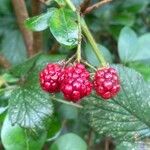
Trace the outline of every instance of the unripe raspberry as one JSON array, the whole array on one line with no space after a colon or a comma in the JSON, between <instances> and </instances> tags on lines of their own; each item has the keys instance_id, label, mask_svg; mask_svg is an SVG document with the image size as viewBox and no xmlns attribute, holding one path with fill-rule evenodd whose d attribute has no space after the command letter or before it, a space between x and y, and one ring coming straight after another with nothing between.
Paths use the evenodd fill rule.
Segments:
<instances>
[{"instance_id":1,"label":"unripe raspberry","mask_svg":"<svg viewBox=\"0 0 150 150\"><path fill-rule=\"evenodd\" d=\"M117 74L117 71L113 68L104 68L99 70L95 73L94 80L94 88L97 94L103 98L105 99L109 99L117 95L117 94L120 90L120 85L119 78Z\"/></svg>"},{"instance_id":2,"label":"unripe raspberry","mask_svg":"<svg viewBox=\"0 0 150 150\"><path fill-rule=\"evenodd\" d=\"M61 80L60 78L62 74L62 67L61 69L60 65L56 64L49 64L40 72L39 76L40 82L40 86L41 84L42 89L50 93L52 93L59 92L60 90L60 86Z\"/></svg>"},{"instance_id":3,"label":"unripe raspberry","mask_svg":"<svg viewBox=\"0 0 150 150\"><path fill-rule=\"evenodd\" d=\"M65 68L64 75L64 79L61 85L61 90L64 95L64 98L69 101L77 102L78 101L82 98L90 94L92 89L92 85L90 81L89 80L90 75L88 71L86 70L85 66L79 63L78 63L73 66L68 66L70 67Z\"/></svg>"}]
</instances>

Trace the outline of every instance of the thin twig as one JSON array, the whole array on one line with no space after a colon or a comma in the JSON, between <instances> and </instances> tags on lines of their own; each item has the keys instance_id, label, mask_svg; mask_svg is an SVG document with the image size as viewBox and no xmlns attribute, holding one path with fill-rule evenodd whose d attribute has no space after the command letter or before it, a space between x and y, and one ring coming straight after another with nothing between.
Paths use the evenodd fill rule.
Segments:
<instances>
[{"instance_id":1,"label":"thin twig","mask_svg":"<svg viewBox=\"0 0 150 150\"><path fill-rule=\"evenodd\" d=\"M6 69L11 67L11 65L9 61L1 54L0 55L0 66L4 67Z\"/></svg>"},{"instance_id":2,"label":"thin twig","mask_svg":"<svg viewBox=\"0 0 150 150\"><path fill-rule=\"evenodd\" d=\"M84 12L89 5L90 5L91 1L92 0L84 0L80 6L81 10L81 12Z\"/></svg>"},{"instance_id":3,"label":"thin twig","mask_svg":"<svg viewBox=\"0 0 150 150\"><path fill-rule=\"evenodd\" d=\"M105 143L104 147L105 145L105 150L109 150L110 139L108 138L106 138L105 141L104 145Z\"/></svg>"},{"instance_id":4,"label":"thin twig","mask_svg":"<svg viewBox=\"0 0 150 150\"><path fill-rule=\"evenodd\" d=\"M44 32L34 32L33 35L33 48L36 53L41 51L43 46L43 42L42 33ZM40 3L41 5L40 1L36 0L32 0L32 16L34 16L39 15L41 11L41 8Z\"/></svg>"},{"instance_id":5,"label":"thin twig","mask_svg":"<svg viewBox=\"0 0 150 150\"><path fill-rule=\"evenodd\" d=\"M29 17L28 14L25 2L24 0L12 0L13 5L17 19L18 25L23 36L26 47L28 54L28 56L32 56L34 54L33 47L33 37L32 32L27 29L24 24L24 21Z\"/></svg>"},{"instance_id":6,"label":"thin twig","mask_svg":"<svg viewBox=\"0 0 150 150\"><path fill-rule=\"evenodd\" d=\"M65 65L68 65L76 56L76 54L72 55L65 63Z\"/></svg>"},{"instance_id":7,"label":"thin twig","mask_svg":"<svg viewBox=\"0 0 150 150\"><path fill-rule=\"evenodd\" d=\"M90 64L86 61L82 60L82 64L83 63L95 71L97 71L97 70L94 66Z\"/></svg>"},{"instance_id":8,"label":"thin twig","mask_svg":"<svg viewBox=\"0 0 150 150\"><path fill-rule=\"evenodd\" d=\"M86 24L85 20L82 18L81 21L81 27L83 31L90 43L93 49L92 48L93 51L96 55L99 60L99 62L100 62L102 66L107 66L107 63L102 53L98 47L95 40L92 35L87 25ZM65 0L67 5L71 8L74 13L76 11L76 7L74 5L71 0Z\"/></svg>"},{"instance_id":9,"label":"thin twig","mask_svg":"<svg viewBox=\"0 0 150 150\"><path fill-rule=\"evenodd\" d=\"M81 58L81 43L82 39L81 32L81 23L80 12L80 8L77 12L78 20L78 41L77 54L77 61L80 62Z\"/></svg>"},{"instance_id":10,"label":"thin twig","mask_svg":"<svg viewBox=\"0 0 150 150\"><path fill-rule=\"evenodd\" d=\"M105 0L101 1L92 5L93 6L89 6L88 9L87 7L83 13L84 15L88 13L89 13L95 9L96 9L104 5L105 4L106 4L112 1L113 0Z\"/></svg>"},{"instance_id":11,"label":"thin twig","mask_svg":"<svg viewBox=\"0 0 150 150\"><path fill-rule=\"evenodd\" d=\"M53 100L55 100L64 104L65 104L77 107L78 108L82 108L84 107L80 105L72 102L70 102L60 99L53 97L50 98Z\"/></svg>"},{"instance_id":12,"label":"thin twig","mask_svg":"<svg viewBox=\"0 0 150 150\"><path fill-rule=\"evenodd\" d=\"M90 128L88 135L87 143L88 145L88 150L90 150L92 145L93 145L93 130Z\"/></svg>"},{"instance_id":13,"label":"thin twig","mask_svg":"<svg viewBox=\"0 0 150 150\"><path fill-rule=\"evenodd\" d=\"M56 54L58 49L59 49L60 46L58 42L56 41L52 46L50 50L50 54Z\"/></svg>"},{"instance_id":14,"label":"thin twig","mask_svg":"<svg viewBox=\"0 0 150 150\"><path fill-rule=\"evenodd\" d=\"M51 0L39 0L39 2L44 3L42 4L49 5L51 2Z\"/></svg>"}]
</instances>

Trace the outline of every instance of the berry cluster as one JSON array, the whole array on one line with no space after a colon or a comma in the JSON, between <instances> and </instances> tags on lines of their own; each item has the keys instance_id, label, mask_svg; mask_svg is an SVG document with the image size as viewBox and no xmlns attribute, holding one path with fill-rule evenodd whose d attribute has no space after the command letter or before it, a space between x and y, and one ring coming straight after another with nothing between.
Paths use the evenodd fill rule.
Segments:
<instances>
[{"instance_id":1,"label":"berry cluster","mask_svg":"<svg viewBox=\"0 0 150 150\"><path fill-rule=\"evenodd\" d=\"M97 71L96 72L94 77L93 84L90 81L90 74L87 70L83 64L77 63L75 64L64 68L58 64L49 64L41 71L39 75L40 79L40 84L43 90L44 90L50 93L60 92L60 90L63 94L65 99L69 101L77 102L78 101L82 98L89 95L92 90L93 86L96 92L96 93L104 99L109 99L113 97L118 93L120 89L120 85L118 76L116 70L112 68L104 68Z\"/></svg>"},{"instance_id":2,"label":"berry cluster","mask_svg":"<svg viewBox=\"0 0 150 150\"><path fill-rule=\"evenodd\" d=\"M97 94L101 96L101 97L105 99L109 99L115 96L120 90L120 85L118 76L116 70L112 68L104 68L102 69L97 71L94 77L94 83L93 81L94 87L94 88Z\"/></svg>"},{"instance_id":3,"label":"berry cluster","mask_svg":"<svg viewBox=\"0 0 150 150\"><path fill-rule=\"evenodd\" d=\"M75 103L78 99L79 100L84 97L90 94L92 90L92 84L89 80L90 75L88 71L86 69L84 65L80 64L75 64L74 66L70 66L65 69L64 74L64 79L61 85L61 91L63 92L65 99L74 101Z\"/></svg>"},{"instance_id":4,"label":"berry cluster","mask_svg":"<svg viewBox=\"0 0 150 150\"><path fill-rule=\"evenodd\" d=\"M61 81L62 70L61 66L60 66L57 64L49 64L41 71L39 77L40 75L40 84L43 90L48 91L46 92L53 93L58 92L60 91L60 87Z\"/></svg>"}]
</instances>

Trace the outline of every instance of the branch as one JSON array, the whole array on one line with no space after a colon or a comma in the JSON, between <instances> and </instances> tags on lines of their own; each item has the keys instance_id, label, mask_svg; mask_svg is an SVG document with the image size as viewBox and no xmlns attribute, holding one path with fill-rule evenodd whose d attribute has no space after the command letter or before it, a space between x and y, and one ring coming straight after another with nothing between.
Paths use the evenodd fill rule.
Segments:
<instances>
[{"instance_id":1,"label":"branch","mask_svg":"<svg viewBox=\"0 0 150 150\"><path fill-rule=\"evenodd\" d=\"M105 150L109 150L109 141L110 143L109 139L106 138L105 141L104 145L105 143Z\"/></svg>"},{"instance_id":2,"label":"branch","mask_svg":"<svg viewBox=\"0 0 150 150\"><path fill-rule=\"evenodd\" d=\"M42 32L33 32L33 50L37 53L41 51L43 47L43 43ZM35 16L40 14L41 7L40 6L40 1L36 0L32 0L32 16Z\"/></svg>"},{"instance_id":3,"label":"branch","mask_svg":"<svg viewBox=\"0 0 150 150\"><path fill-rule=\"evenodd\" d=\"M0 66L1 66L7 69L8 68L12 67L11 66L10 62L1 54L0 55Z\"/></svg>"},{"instance_id":4,"label":"branch","mask_svg":"<svg viewBox=\"0 0 150 150\"><path fill-rule=\"evenodd\" d=\"M84 12L89 5L90 5L91 1L92 0L84 0L82 4L80 5L81 11L82 12Z\"/></svg>"},{"instance_id":5,"label":"branch","mask_svg":"<svg viewBox=\"0 0 150 150\"><path fill-rule=\"evenodd\" d=\"M45 5L49 5L51 2L51 0L38 0Z\"/></svg>"},{"instance_id":6,"label":"branch","mask_svg":"<svg viewBox=\"0 0 150 150\"><path fill-rule=\"evenodd\" d=\"M59 49L60 46L58 42L56 41L52 46L50 50L50 54L56 54L58 49Z\"/></svg>"},{"instance_id":7,"label":"branch","mask_svg":"<svg viewBox=\"0 0 150 150\"><path fill-rule=\"evenodd\" d=\"M83 13L84 15L88 13L89 13L95 9L96 9L104 5L105 4L106 4L112 1L113 0L104 0L99 2L95 4L94 4L91 6L85 9L85 11Z\"/></svg>"},{"instance_id":8,"label":"branch","mask_svg":"<svg viewBox=\"0 0 150 150\"><path fill-rule=\"evenodd\" d=\"M89 150L92 148L93 142L93 130L90 128L88 135L87 143L88 145Z\"/></svg>"},{"instance_id":9,"label":"branch","mask_svg":"<svg viewBox=\"0 0 150 150\"><path fill-rule=\"evenodd\" d=\"M32 56L34 54L33 47L33 37L32 32L25 28L24 23L25 20L29 17L28 14L25 2L24 0L12 0L13 5L14 9L17 19L18 25L23 36L23 37L26 47L28 54L28 56Z\"/></svg>"}]
</instances>

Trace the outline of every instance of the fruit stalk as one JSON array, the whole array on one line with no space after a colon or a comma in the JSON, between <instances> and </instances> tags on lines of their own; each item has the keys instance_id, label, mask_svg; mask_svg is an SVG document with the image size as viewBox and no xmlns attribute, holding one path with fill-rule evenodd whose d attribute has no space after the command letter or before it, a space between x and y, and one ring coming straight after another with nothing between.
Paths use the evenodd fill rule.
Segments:
<instances>
[{"instance_id":1,"label":"fruit stalk","mask_svg":"<svg viewBox=\"0 0 150 150\"><path fill-rule=\"evenodd\" d=\"M84 18L83 20L82 18L81 27L83 31L90 43L92 47L94 52L99 60L99 61L102 65L103 66L107 66L107 64L103 56L103 55L99 49L92 35L87 26L85 20L84 22Z\"/></svg>"},{"instance_id":2,"label":"fruit stalk","mask_svg":"<svg viewBox=\"0 0 150 150\"><path fill-rule=\"evenodd\" d=\"M51 97L51 99L64 104L70 105L75 107L83 109L82 108L84 107L80 105L72 102L64 101L64 100L53 97Z\"/></svg>"},{"instance_id":3,"label":"fruit stalk","mask_svg":"<svg viewBox=\"0 0 150 150\"><path fill-rule=\"evenodd\" d=\"M103 67L107 66L107 63L104 58L103 55L99 49L90 31L88 28L88 25L87 27L86 23L82 17L81 23L81 27L83 31L90 43L92 47L94 52L99 60L99 62L103 65L101 66L105 66ZM69 0L65 0L68 5L72 10L73 11L74 11L75 13L76 9L73 3Z\"/></svg>"},{"instance_id":4,"label":"fruit stalk","mask_svg":"<svg viewBox=\"0 0 150 150\"><path fill-rule=\"evenodd\" d=\"M80 11L77 12L78 20L78 42L77 55L77 61L80 62L81 58L81 43L82 39L81 34L81 22L80 15Z\"/></svg>"}]
</instances>

